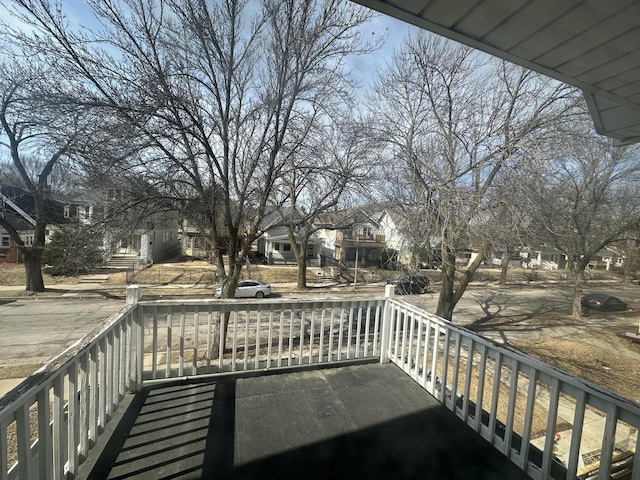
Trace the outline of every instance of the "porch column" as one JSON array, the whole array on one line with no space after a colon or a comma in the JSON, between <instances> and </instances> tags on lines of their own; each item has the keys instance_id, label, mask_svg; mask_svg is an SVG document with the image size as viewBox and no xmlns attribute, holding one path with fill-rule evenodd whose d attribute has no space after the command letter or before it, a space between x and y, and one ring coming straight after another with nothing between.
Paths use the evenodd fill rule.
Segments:
<instances>
[{"instance_id":1,"label":"porch column","mask_svg":"<svg viewBox=\"0 0 640 480\"><path fill-rule=\"evenodd\" d=\"M385 287L385 302L383 311L381 337L380 346L381 344L380 358L380 362L384 364L389 362L389 350L390 340L389 338L391 330L392 314L392 307L390 301L395 295L395 285L391 284L387 284Z\"/></svg>"}]
</instances>

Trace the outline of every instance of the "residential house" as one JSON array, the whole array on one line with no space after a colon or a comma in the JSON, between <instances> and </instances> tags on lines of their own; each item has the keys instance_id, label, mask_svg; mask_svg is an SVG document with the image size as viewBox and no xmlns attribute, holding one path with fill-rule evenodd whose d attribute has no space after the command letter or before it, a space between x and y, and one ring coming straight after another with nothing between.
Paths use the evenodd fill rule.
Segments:
<instances>
[{"instance_id":1,"label":"residential house","mask_svg":"<svg viewBox=\"0 0 640 480\"><path fill-rule=\"evenodd\" d=\"M290 216L288 211L282 211L278 208L266 215L263 221L263 233L257 241L256 246L256 254L263 259L265 263L270 265L277 264L296 264L297 260L293 251L287 228L284 224L284 218ZM318 266L322 265L321 255L322 249L322 243L316 234L312 234L307 242L306 253L306 261L308 265ZM301 245L299 233L294 232L294 236L298 245Z\"/></svg>"},{"instance_id":2,"label":"residential house","mask_svg":"<svg viewBox=\"0 0 640 480\"><path fill-rule=\"evenodd\" d=\"M375 212L369 213L363 208L343 211L323 215L318 221L319 229L318 236L322 243L321 253L324 257L344 264L348 266L353 266L357 263L362 266L374 264L378 265L379 257L376 253L386 248L385 236L378 220L379 216Z\"/></svg>"},{"instance_id":3,"label":"residential house","mask_svg":"<svg viewBox=\"0 0 640 480\"><path fill-rule=\"evenodd\" d=\"M589 263L589 268L596 269L602 269L609 270L612 268L617 267L621 268L624 264L624 256L613 247L604 247Z\"/></svg>"},{"instance_id":4,"label":"residential house","mask_svg":"<svg viewBox=\"0 0 640 480\"><path fill-rule=\"evenodd\" d=\"M26 246L33 245L35 233L35 202L31 194L22 188L10 186L0 186L0 215L15 229ZM0 227L0 263L21 263L22 259L17 245L11 237L6 229ZM45 242L49 241L50 237L58 226L65 223L63 205L49 197L45 202L46 215L48 223L46 231Z\"/></svg>"},{"instance_id":5,"label":"residential house","mask_svg":"<svg viewBox=\"0 0 640 480\"><path fill-rule=\"evenodd\" d=\"M45 204L47 219L47 226L45 242L49 241L51 235L61 226L71 226L77 228L85 228L99 224L103 233L103 244L106 261L114 254L127 254L141 263L157 262L175 255L179 252L178 234L178 219L177 212L169 211L157 212L144 216L142 220L128 222L126 213L119 214L105 223L103 204L108 204L107 199L98 192L87 192L76 195L64 195L48 194ZM35 219L35 203L32 196L24 190L17 187L1 187L3 214L16 229L27 245L33 242ZM20 262L16 246L12 242L7 232L0 230L0 261Z\"/></svg>"}]
</instances>

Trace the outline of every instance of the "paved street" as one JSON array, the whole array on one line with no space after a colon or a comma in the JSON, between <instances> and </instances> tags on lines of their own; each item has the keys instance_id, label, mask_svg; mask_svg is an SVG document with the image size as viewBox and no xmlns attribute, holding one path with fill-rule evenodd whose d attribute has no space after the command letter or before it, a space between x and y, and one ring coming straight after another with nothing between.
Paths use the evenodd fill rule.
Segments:
<instances>
[{"instance_id":1,"label":"paved street","mask_svg":"<svg viewBox=\"0 0 640 480\"><path fill-rule=\"evenodd\" d=\"M54 355L84 336L104 320L124 307L125 303L121 300L107 300L95 298L74 299L57 298L53 299L22 299L16 300L0 299L0 365L9 365L30 363L35 364L44 362Z\"/></svg>"}]
</instances>

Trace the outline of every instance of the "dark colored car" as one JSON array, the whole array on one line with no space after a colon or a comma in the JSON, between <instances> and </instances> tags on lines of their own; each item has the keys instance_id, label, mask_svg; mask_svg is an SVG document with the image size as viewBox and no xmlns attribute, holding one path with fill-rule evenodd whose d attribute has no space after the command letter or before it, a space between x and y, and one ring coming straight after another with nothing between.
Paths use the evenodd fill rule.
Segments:
<instances>
[{"instance_id":1,"label":"dark colored car","mask_svg":"<svg viewBox=\"0 0 640 480\"><path fill-rule=\"evenodd\" d=\"M427 276L423 274L406 274L401 276L395 281L390 283L395 284L395 293L399 295L408 294L419 294L427 292L430 287L430 282Z\"/></svg>"},{"instance_id":2,"label":"dark colored car","mask_svg":"<svg viewBox=\"0 0 640 480\"><path fill-rule=\"evenodd\" d=\"M610 295L597 293L593 293L582 296L581 305L585 308L602 311L622 311L627 309L627 304L616 297Z\"/></svg>"}]
</instances>

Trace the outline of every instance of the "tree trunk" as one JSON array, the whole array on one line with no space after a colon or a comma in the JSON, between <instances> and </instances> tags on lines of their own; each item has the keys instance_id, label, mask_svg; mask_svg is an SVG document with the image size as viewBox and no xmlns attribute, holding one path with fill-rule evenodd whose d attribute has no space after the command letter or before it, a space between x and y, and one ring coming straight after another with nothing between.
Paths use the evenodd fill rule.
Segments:
<instances>
[{"instance_id":1,"label":"tree trunk","mask_svg":"<svg viewBox=\"0 0 640 480\"><path fill-rule=\"evenodd\" d=\"M37 292L44 292L45 288L41 266L41 249L21 249L21 251L23 258L26 276L26 291Z\"/></svg>"},{"instance_id":2,"label":"tree trunk","mask_svg":"<svg viewBox=\"0 0 640 480\"><path fill-rule=\"evenodd\" d=\"M455 263L455 253L449 251L443 252L442 277L442 283L436 311L436 315L448 320L452 320L453 309L455 305L453 300L454 296L454 283L456 270Z\"/></svg>"},{"instance_id":3,"label":"tree trunk","mask_svg":"<svg viewBox=\"0 0 640 480\"><path fill-rule=\"evenodd\" d=\"M307 270L306 259L306 254L308 242L308 234L305 229L301 232L300 245L297 244L295 234L292 228L287 227L287 235L297 262L297 289L302 290L307 288L306 274Z\"/></svg>"},{"instance_id":4,"label":"tree trunk","mask_svg":"<svg viewBox=\"0 0 640 480\"><path fill-rule=\"evenodd\" d=\"M574 286L572 306L572 318L575 320L581 320L582 316L582 309L581 302L585 277L584 274L590 259L589 257L584 257L574 263Z\"/></svg>"},{"instance_id":5,"label":"tree trunk","mask_svg":"<svg viewBox=\"0 0 640 480\"><path fill-rule=\"evenodd\" d=\"M302 260L298 259L297 280L297 289L306 289L307 287L306 279L307 267L306 262L306 258L302 258Z\"/></svg>"},{"instance_id":6,"label":"tree trunk","mask_svg":"<svg viewBox=\"0 0 640 480\"><path fill-rule=\"evenodd\" d=\"M509 249L505 249L502 255L501 260L501 269L499 283L501 285L506 285L508 269L511 255Z\"/></svg>"}]
</instances>

